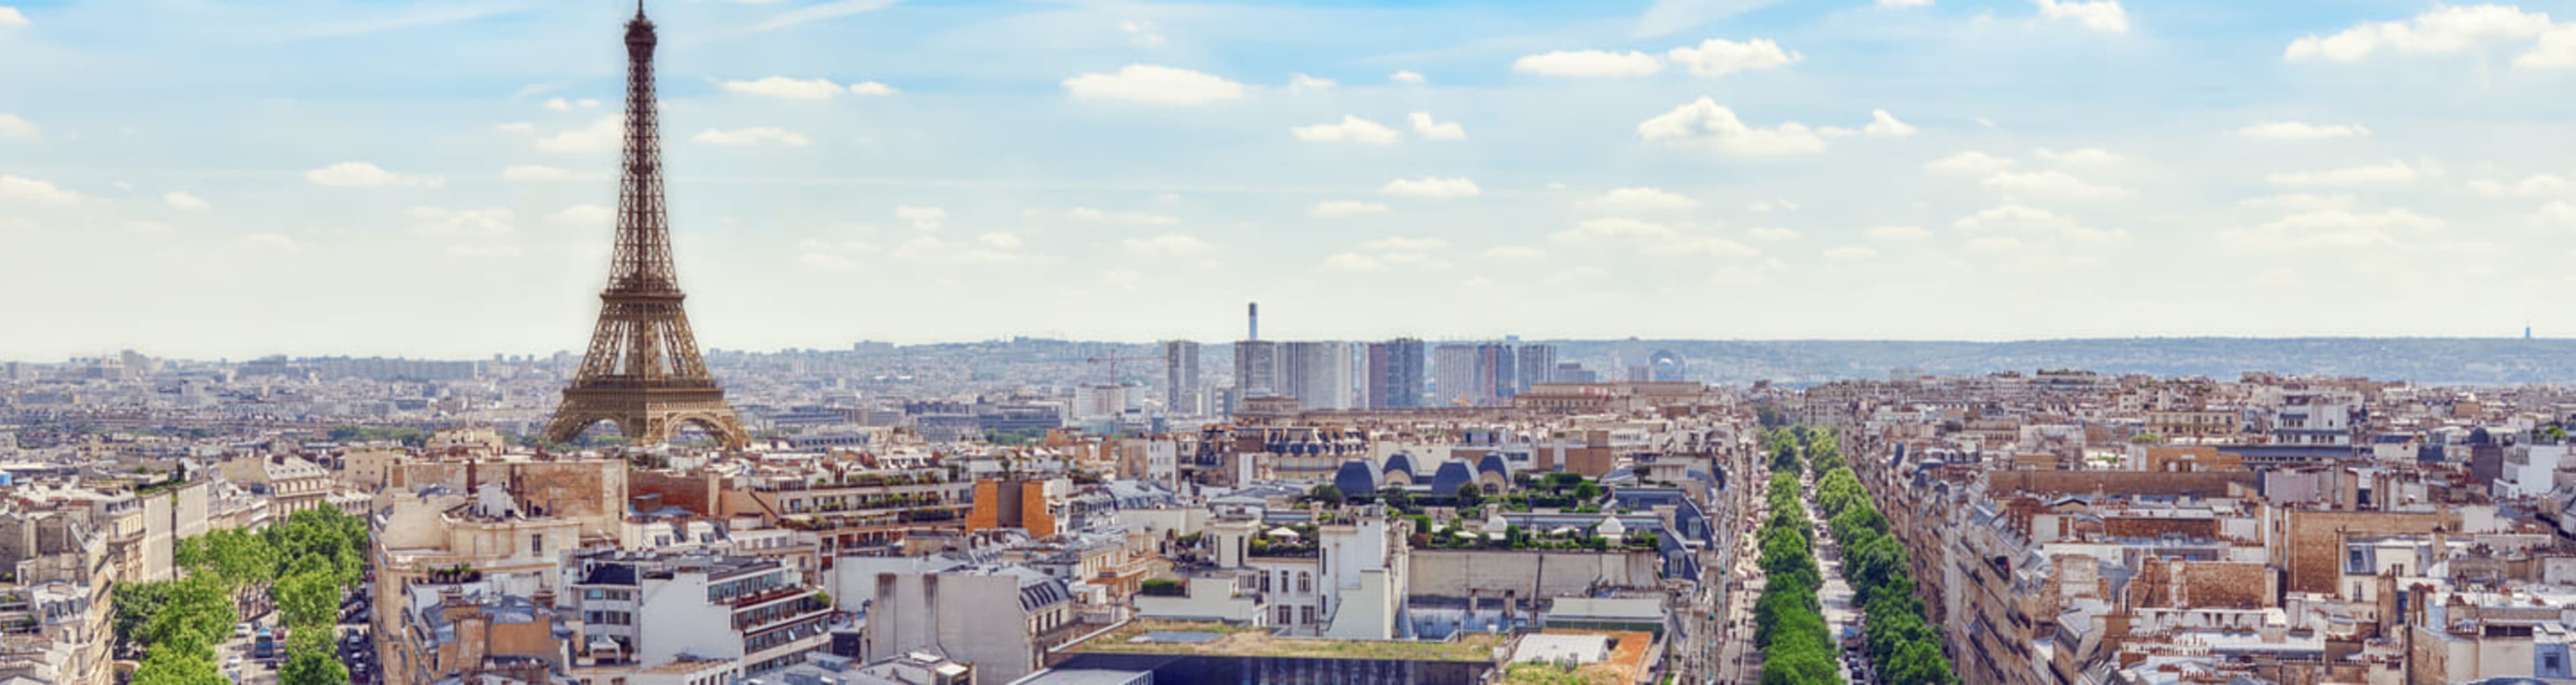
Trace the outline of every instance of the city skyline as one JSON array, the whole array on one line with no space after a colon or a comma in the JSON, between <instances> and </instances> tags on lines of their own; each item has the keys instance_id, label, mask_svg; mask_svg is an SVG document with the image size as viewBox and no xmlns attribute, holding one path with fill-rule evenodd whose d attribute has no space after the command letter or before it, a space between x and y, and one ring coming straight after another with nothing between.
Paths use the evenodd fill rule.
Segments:
<instances>
[{"instance_id":1,"label":"city skyline","mask_svg":"<svg viewBox=\"0 0 2576 685\"><path fill-rule=\"evenodd\" d=\"M1272 304L1270 340L1525 338L2023 340L2143 336L2512 336L2528 323L2547 335L2576 194L2541 152L2576 140L2548 126L2546 93L2576 61L2576 29L2527 7L2358 3L2326 9L2164 3L1886 1L1841 3L1619 3L1498 7L812 3L660 5L676 241L704 346L756 350L1031 336L1120 341L1232 340L1243 300ZM0 10L0 61L58 67L1 74L0 176L0 285L18 293L0 312L38 332L0 340L0 359L50 360L127 348L188 359L330 354L457 358L560 349L582 334L607 257L621 57L608 40L630 6L533 4L119 8L47 2Z\"/></svg>"}]
</instances>

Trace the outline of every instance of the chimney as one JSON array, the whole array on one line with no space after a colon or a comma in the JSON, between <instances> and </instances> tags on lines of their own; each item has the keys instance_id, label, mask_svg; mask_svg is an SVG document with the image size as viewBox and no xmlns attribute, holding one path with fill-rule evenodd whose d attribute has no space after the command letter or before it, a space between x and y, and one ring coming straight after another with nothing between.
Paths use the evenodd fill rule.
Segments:
<instances>
[{"instance_id":1,"label":"chimney","mask_svg":"<svg viewBox=\"0 0 2576 685\"><path fill-rule=\"evenodd\" d=\"M1249 302L1247 306L1248 325L1247 340L1252 341L1258 341L1258 307L1257 302Z\"/></svg>"}]
</instances>

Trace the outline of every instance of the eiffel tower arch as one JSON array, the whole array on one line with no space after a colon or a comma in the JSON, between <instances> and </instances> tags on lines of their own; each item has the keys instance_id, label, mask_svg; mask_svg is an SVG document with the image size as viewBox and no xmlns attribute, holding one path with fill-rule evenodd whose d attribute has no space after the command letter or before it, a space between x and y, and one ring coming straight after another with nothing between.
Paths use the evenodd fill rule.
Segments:
<instances>
[{"instance_id":1,"label":"eiffel tower arch","mask_svg":"<svg viewBox=\"0 0 2576 685\"><path fill-rule=\"evenodd\" d=\"M563 399L543 434L549 442L569 442L595 423L613 422L633 445L664 444L682 425L697 425L729 451L746 447L749 437L705 365L682 306L685 295L677 285L665 209L652 59L658 38L639 1L637 15L627 23L624 41L630 58L615 253L594 335L575 379L562 391Z\"/></svg>"}]
</instances>

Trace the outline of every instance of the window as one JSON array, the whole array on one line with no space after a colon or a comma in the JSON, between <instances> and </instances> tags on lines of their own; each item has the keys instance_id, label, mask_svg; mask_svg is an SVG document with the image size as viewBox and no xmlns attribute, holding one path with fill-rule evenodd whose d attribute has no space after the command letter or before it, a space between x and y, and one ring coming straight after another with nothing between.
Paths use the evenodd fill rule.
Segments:
<instances>
[{"instance_id":1,"label":"window","mask_svg":"<svg viewBox=\"0 0 2576 685\"><path fill-rule=\"evenodd\" d=\"M1259 590L1264 593L1271 592L1271 577L1267 572L1260 574Z\"/></svg>"},{"instance_id":2,"label":"window","mask_svg":"<svg viewBox=\"0 0 2576 685\"><path fill-rule=\"evenodd\" d=\"M1305 624L1311 624L1316 621L1315 612L1315 608L1311 606L1304 606L1299 607L1300 623Z\"/></svg>"},{"instance_id":3,"label":"window","mask_svg":"<svg viewBox=\"0 0 2576 685\"><path fill-rule=\"evenodd\" d=\"M2542 673L2537 675L2555 675L2560 673L2562 669L2561 656L2557 654L2542 654Z\"/></svg>"},{"instance_id":4,"label":"window","mask_svg":"<svg viewBox=\"0 0 2576 685\"><path fill-rule=\"evenodd\" d=\"M1284 605L1275 608L1276 624L1285 625L1290 624L1292 616L1290 607Z\"/></svg>"},{"instance_id":5,"label":"window","mask_svg":"<svg viewBox=\"0 0 2576 685\"><path fill-rule=\"evenodd\" d=\"M544 538L542 534L531 534L530 539L530 545L531 553L541 555L544 553Z\"/></svg>"},{"instance_id":6,"label":"window","mask_svg":"<svg viewBox=\"0 0 2576 685\"><path fill-rule=\"evenodd\" d=\"M1312 593L1313 591L1311 574L1304 572L1300 572L1297 577L1298 583L1298 592L1303 593Z\"/></svg>"}]
</instances>

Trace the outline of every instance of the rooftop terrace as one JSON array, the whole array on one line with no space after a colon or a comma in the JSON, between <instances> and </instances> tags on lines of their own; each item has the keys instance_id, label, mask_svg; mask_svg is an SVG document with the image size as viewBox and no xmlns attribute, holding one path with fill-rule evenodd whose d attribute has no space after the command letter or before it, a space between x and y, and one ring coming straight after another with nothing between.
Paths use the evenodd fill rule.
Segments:
<instances>
[{"instance_id":1,"label":"rooftop terrace","mask_svg":"<svg viewBox=\"0 0 2576 685\"><path fill-rule=\"evenodd\" d=\"M1449 641L1386 641L1279 637L1265 628L1210 622L1154 620L1137 620L1122 624L1066 649L1076 652L1167 654L1226 656L1493 662L1495 649L1505 643L1504 635L1468 634Z\"/></svg>"}]
</instances>

